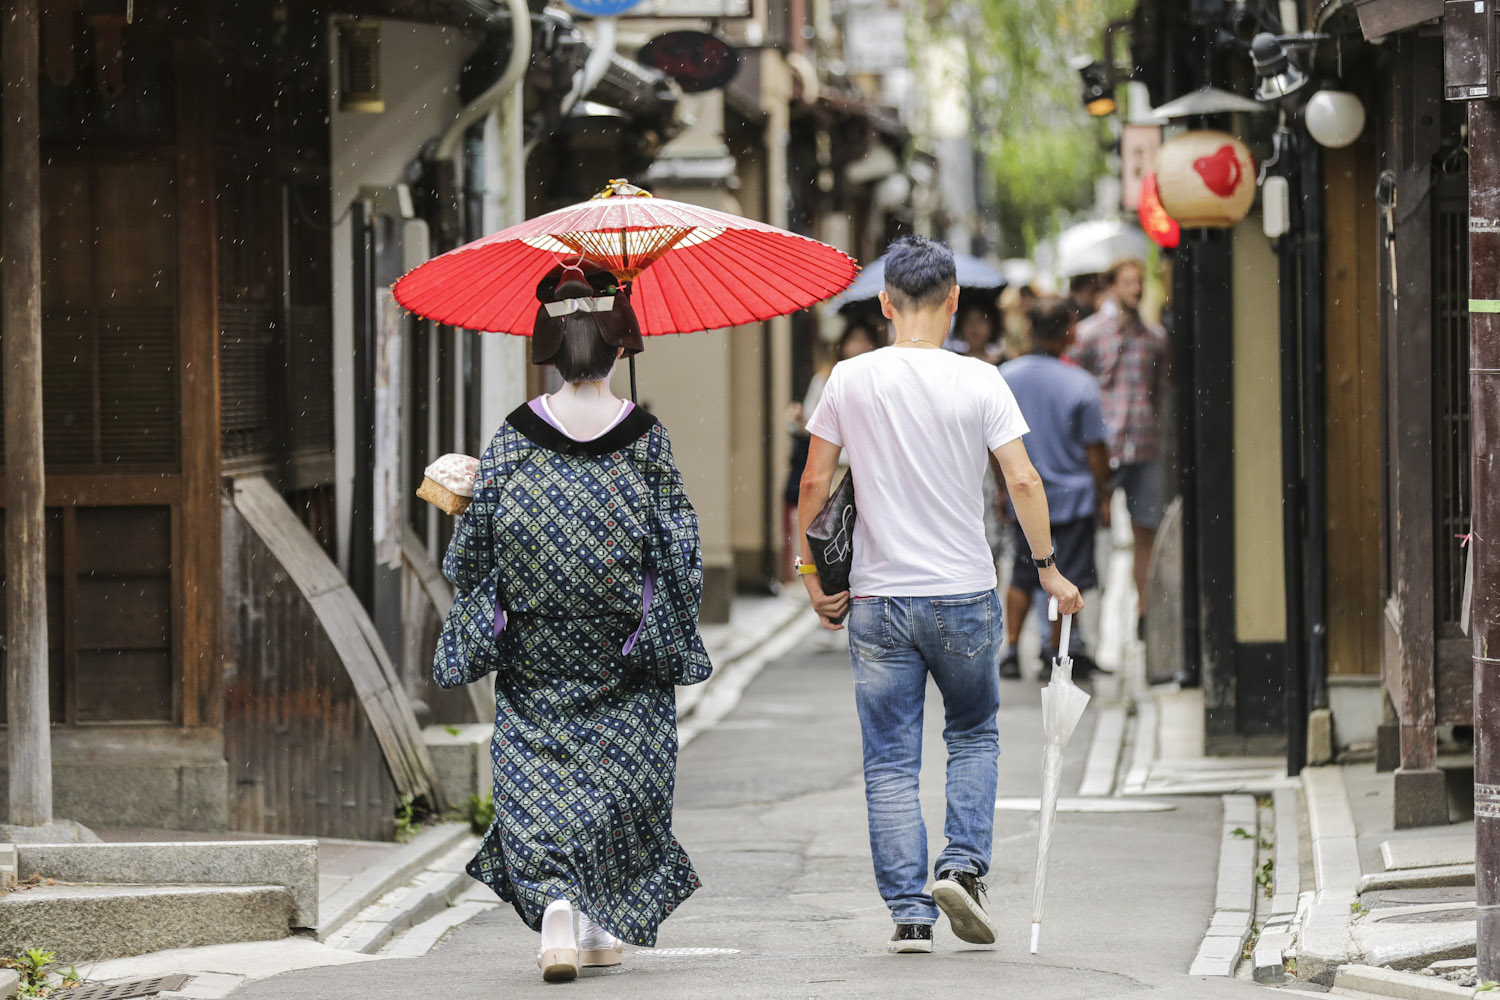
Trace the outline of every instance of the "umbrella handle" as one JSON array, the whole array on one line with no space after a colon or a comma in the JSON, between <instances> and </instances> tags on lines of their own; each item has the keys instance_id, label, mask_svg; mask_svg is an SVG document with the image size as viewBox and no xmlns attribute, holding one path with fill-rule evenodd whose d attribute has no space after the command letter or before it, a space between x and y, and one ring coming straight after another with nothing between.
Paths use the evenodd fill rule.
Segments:
<instances>
[{"instance_id":1,"label":"umbrella handle","mask_svg":"<svg viewBox=\"0 0 1500 1000\"><path fill-rule=\"evenodd\" d=\"M1061 658L1069 655L1070 647L1070 637L1072 614L1063 615L1063 621L1058 653ZM1049 621L1057 621L1059 614L1059 605L1057 597L1049 597L1048 614Z\"/></svg>"}]
</instances>

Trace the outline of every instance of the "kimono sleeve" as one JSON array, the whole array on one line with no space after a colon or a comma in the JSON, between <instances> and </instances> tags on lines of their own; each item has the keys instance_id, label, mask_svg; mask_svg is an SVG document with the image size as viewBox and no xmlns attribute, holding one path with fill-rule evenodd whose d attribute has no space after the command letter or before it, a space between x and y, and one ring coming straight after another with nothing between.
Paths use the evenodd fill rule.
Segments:
<instances>
[{"instance_id":1,"label":"kimono sleeve","mask_svg":"<svg viewBox=\"0 0 1500 1000\"><path fill-rule=\"evenodd\" d=\"M505 618L498 583L499 572L495 555L494 523L504 471L495 456L502 451L503 431L481 458L471 502L459 519L443 562L443 573L455 586L455 600L446 617L434 654L433 677L438 686L449 688L473 682L502 666L505 659Z\"/></svg>"},{"instance_id":2,"label":"kimono sleeve","mask_svg":"<svg viewBox=\"0 0 1500 1000\"><path fill-rule=\"evenodd\" d=\"M663 680L675 684L693 684L706 679L713 670L698 631L703 575L698 517L685 491L665 430L659 426L652 431L653 441L645 472L649 492L652 542L648 561L653 564L655 579L654 594L646 615L647 621L636 651L646 669Z\"/></svg>"}]
</instances>

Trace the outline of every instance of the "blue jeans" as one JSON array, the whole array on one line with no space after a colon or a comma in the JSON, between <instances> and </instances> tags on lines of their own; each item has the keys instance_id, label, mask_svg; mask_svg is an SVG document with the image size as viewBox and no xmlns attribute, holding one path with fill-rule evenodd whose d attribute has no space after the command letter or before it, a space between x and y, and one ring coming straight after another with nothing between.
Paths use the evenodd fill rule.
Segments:
<instances>
[{"instance_id":1,"label":"blue jeans","mask_svg":"<svg viewBox=\"0 0 1500 1000\"><path fill-rule=\"evenodd\" d=\"M870 838L877 885L897 924L933 924L939 913L927 892L927 838L918 795L926 682L930 672L943 698L946 723L943 733L947 749L945 835L948 842L933 871L956 869L984 876L990 865L998 765L998 653L1002 638L1000 600L994 591L949 596L901 598L853 598L848 627L858 715L861 725Z\"/></svg>"}]
</instances>

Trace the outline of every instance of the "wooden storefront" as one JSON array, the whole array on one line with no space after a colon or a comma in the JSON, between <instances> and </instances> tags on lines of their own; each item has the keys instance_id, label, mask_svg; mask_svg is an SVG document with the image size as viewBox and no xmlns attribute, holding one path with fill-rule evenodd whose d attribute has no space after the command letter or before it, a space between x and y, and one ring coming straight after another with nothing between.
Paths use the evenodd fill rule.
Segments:
<instances>
[{"instance_id":1,"label":"wooden storefront","mask_svg":"<svg viewBox=\"0 0 1500 1000\"><path fill-rule=\"evenodd\" d=\"M334 540L327 11L267 2L163 3L135 3L133 21L83 12L78 3L45 4L42 30L44 403L51 692L57 813L90 824L389 837L397 795L432 796L431 765L389 662L362 629L368 619L326 553Z\"/></svg>"}]
</instances>

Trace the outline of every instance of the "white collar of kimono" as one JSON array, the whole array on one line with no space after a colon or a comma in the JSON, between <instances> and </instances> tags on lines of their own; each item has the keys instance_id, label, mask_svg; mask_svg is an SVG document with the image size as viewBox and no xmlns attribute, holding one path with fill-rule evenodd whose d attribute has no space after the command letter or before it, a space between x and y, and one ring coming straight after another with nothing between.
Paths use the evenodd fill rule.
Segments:
<instances>
[{"instance_id":1,"label":"white collar of kimono","mask_svg":"<svg viewBox=\"0 0 1500 1000\"><path fill-rule=\"evenodd\" d=\"M596 297L579 297L544 303L545 309L548 315L555 318L580 312L593 313L613 311L616 296L598 296Z\"/></svg>"}]
</instances>

